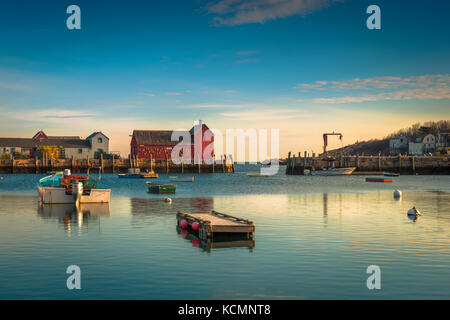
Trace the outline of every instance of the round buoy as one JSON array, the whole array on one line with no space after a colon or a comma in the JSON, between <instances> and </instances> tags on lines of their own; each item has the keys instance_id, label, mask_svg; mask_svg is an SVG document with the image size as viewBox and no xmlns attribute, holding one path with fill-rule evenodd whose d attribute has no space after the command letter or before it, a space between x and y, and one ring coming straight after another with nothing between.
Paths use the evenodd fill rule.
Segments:
<instances>
[{"instance_id":1,"label":"round buoy","mask_svg":"<svg viewBox=\"0 0 450 320\"><path fill-rule=\"evenodd\" d=\"M192 242L192 246L195 247L200 247L200 240L196 239L193 239Z\"/></svg>"},{"instance_id":2,"label":"round buoy","mask_svg":"<svg viewBox=\"0 0 450 320\"><path fill-rule=\"evenodd\" d=\"M182 219L179 223L180 227L185 228L188 226L188 221L184 219Z\"/></svg>"},{"instance_id":3,"label":"round buoy","mask_svg":"<svg viewBox=\"0 0 450 320\"><path fill-rule=\"evenodd\" d=\"M414 207L412 208L409 210L408 209L407 215L410 216L419 216L422 214Z\"/></svg>"},{"instance_id":4,"label":"round buoy","mask_svg":"<svg viewBox=\"0 0 450 320\"><path fill-rule=\"evenodd\" d=\"M402 197L402 193L401 191L397 189L397 190L394 191L394 198L396 199L400 199Z\"/></svg>"},{"instance_id":5,"label":"round buoy","mask_svg":"<svg viewBox=\"0 0 450 320\"><path fill-rule=\"evenodd\" d=\"M199 222L193 222L191 226L193 230L198 230L200 227L201 226Z\"/></svg>"},{"instance_id":6,"label":"round buoy","mask_svg":"<svg viewBox=\"0 0 450 320\"><path fill-rule=\"evenodd\" d=\"M172 199L170 198L166 198L168 197L164 198L164 201L168 203L172 203Z\"/></svg>"}]
</instances>

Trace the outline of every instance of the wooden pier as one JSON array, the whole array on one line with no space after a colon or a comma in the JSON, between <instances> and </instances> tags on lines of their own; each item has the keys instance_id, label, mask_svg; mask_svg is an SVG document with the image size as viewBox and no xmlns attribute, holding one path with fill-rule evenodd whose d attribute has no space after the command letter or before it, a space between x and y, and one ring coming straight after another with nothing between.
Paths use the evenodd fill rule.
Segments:
<instances>
[{"instance_id":1,"label":"wooden pier","mask_svg":"<svg viewBox=\"0 0 450 320\"><path fill-rule=\"evenodd\" d=\"M331 162L335 168L355 167L356 169L353 174L380 174L384 172L392 172L404 174L450 174L450 156L408 156L399 154L395 156L384 156L380 155L376 156L348 155L336 154L327 154L335 160ZM286 170L286 175L303 175L305 169L321 170L321 168L328 166L328 162L321 157L314 154L311 156L305 152L303 155L299 152L297 156L289 152Z\"/></svg>"},{"instance_id":2,"label":"wooden pier","mask_svg":"<svg viewBox=\"0 0 450 320\"><path fill-rule=\"evenodd\" d=\"M211 163L201 162L196 163L183 161L179 164L175 164L169 159L138 159L134 158L104 159L94 159L88 157L84 159L56 159L52 158L30 159L0 159L0 173L46 173L50 171L61 171L68 169L75 173L82 173L87 172L88 168L102 168L103 173L126 173L129 168L140 168L142 172L149 170L153 170L157 173L193 173L197 174L210 173L234 173L234 164L230 157L225 157L218 159Z\"/></svg>"},{"instance_id":3,"label":"wooden pier","mask_svg":"<svg viewBox=\"0 0 450 320\"><path fill-rule=\"evenodd\" d=\"M192 224L197 221L200 225L200 227L197 231L200 239L214 239L214 237L220 236L231 235L229 236L244 235L248 239L253 239L254 237L255 227L252 221L247 220L220 213L213 210L211 213L186 213L178 210L177 219L178 225L180 225L180 221L184 219L189 223L188 229L191 231L196 231L192 229Z\"/></svg>"}]
</instances>

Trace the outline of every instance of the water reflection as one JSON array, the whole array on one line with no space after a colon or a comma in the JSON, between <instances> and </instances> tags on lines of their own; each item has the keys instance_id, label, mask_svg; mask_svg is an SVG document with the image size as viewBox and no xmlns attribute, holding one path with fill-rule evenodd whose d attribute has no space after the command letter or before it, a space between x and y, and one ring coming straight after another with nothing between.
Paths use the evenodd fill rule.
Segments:
<instances>
[{"instance_id":1,"label":"water reflection","mask_svg":"<svg viewBox=\"0 0 450 320\"><path fill-rule=\"evenodd\" d=\"M133 198L129 199L130 203L130 211L132 219L131 223L134 228L142 228L146 226L153 225L156 223L161 223L162 219L167 221L171 219L175 219L176 214L178 210L193 212L202 212L214 210L214 198L173 198L172 204L164 201L164 197L160 198Z\"/></svg>"},{"instance_id":2,"label":"water reflection","mask_svg":"<svg viewBox=\"0 0 450 320\"><path fill-rule=\"evenodd\" d=\"M165 214L166 212L175 213L179 210L183 210L197 212L211 212L214 208L214 198L210 197L205 198L198 197L194 198L174 198L172 203L165 202L163 198L130 198L131 206L131 212L133 216L144 216L150 214Z\"/></svg>"},{"instance_id":3,"label":"water reflection","mask_svg":"<svg viewBox=\"0 0 450 320\"><path fill-rule=\"evenodd\" d=\"M94 204L80 204L77 206L74 204L52 204L38 205L38 215L44 219L55 219L64 226L65 231L70 235L75 228L79 230L85 226L86 228L93 222L98 225L100 231L100 216L110 216L110 207L108 203L96 203Z\"/></svg>"},{"instance_id":4,"label":"water reflection","mask_svg":"<svg viewBox=\"0 0 450 320\"><path fill-rule=\"evenodd\" d=\"M189 232L185 229L183 229L178 226L176 228L178 234L187 241L191 242L193 247L197 247L202 249L207 252L211 253L213 249L230 248L248 248L251 253L255 245L255 240L251 239L251 240L244 236L215 236L213 240L211 239L203 240L197 237L196 235Z\"/></svg>"}]
</instances>

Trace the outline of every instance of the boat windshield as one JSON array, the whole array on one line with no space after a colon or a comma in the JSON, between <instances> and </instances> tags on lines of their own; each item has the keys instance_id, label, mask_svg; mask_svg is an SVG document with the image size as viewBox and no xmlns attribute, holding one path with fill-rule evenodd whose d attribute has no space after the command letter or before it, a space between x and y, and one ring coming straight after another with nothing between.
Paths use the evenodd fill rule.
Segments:
<instances>
[{"instance_id":1,"label":"boat windshield","mask_svg":"<svg viewBox=\"0 0 450 320\"><path fill-rule=\"evenodd\" d=\"M39 180L39 186L44 187L57 187L60 185L60 181L63 175L64 174L59 172L54 174L43 178Z\"/></svg>"}]
</instances>

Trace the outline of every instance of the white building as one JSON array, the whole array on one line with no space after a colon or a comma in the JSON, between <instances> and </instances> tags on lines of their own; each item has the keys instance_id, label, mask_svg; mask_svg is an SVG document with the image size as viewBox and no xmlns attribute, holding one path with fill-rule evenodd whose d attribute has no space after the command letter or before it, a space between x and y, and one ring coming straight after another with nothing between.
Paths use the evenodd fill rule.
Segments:
<instances>
[{"instance_id":1,"label":"white building","mask_svg":"<svg viewBox=\"0 0 450 320\"><path fill-rule=\"evenodd\" d=\"M429 134L425 136L424 136L422 141L424 145L424 150L426 153L430 152L434 152L436 148L436 138L433 134Z\"/></svg>"},{"instance_id":2,"label":"white building","mask_svg":"<svg viewBox=\"0 0 450 320\"><path fill-rule=\"evenodd\" d=\"M411 155L415 155L420 156L424 154L425 152L425 147L423 143L421 142L409 142L409 147L408 154Z\"/></svg>"},{"instance_id":3,"label":"white building","mask_svg":"<svg viewBox=\"0 0 450 320\"><path fill-rule=\"evenodd\" d=\"M400 153L403 153L408 151L408 138L405 136L397 136L389 139L389 150L391 155L396 155Z\"/></svg>"}]
</instances>

